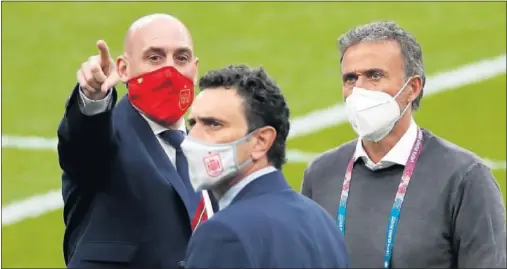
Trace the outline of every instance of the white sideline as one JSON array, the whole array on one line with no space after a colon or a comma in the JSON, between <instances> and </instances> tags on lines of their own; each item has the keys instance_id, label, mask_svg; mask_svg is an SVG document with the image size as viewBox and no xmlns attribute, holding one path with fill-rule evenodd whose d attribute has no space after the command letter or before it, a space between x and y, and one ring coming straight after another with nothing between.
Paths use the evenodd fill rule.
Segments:
<instances>
[{"instance_id":1,"label":"white sideline","mask_svg":"<svg viewBox=\"0 0 507 269\"><path fill-rule=\"evenodd\" d=\"M59 209L63 207L62 196L61 189L50 191L44 194L36 195L24 200L13 202L2 208L2 226L11 225L28 218L34 218L49 212ZM290 163L307 163L317 156L319 153L309 153L296 150L290 150L286 153ZM506 161L496 161L487 159L483 159L486 164L492 169L506 169Z\"/></svg>"},{"instance_id":2,"label":"white sideline","mask_svg":"<svg viewBox=\"0 0 507 269\"><path fill-rule=\"evenodd\" d=\"M479 61L474 63L468 64L450 71L437 74L428 78L424 94L426 96L450 90L489 79L502 74L506 74L506 54L495 57ZM13 202L8 205L2 207L2 226L11 225L28 218L33 218L58 209L63 206L61 194L61 190L54 190L45 194L33 196L23 200ZM323 109L314 111L304 116L292 119L291 122L291 130L289 134L289 139L306 135L347 121L343 105L339 104ZM2 148L16 148L36 150L56 150L57 138L48 139L39 137L33 137L11 136L7 135L2 137ZM289 151L288 157L291 162L307 162L313 158L314 154L304 153L297 151ZM494 161L486 160L492 169L505 169L505 161Z\"/></svg>"},{"instance_id":3,"label":"white sideline","mask_svg":"<svg viewBox=\"0 0 507 269\"><path fill-rule=\"evenodd\" d=\"M321 153L313 153L305 152L297 150L288 150L287 153L288 159L290 163L308 163L311 161ZM506 160L493 160L486 158L482 158L482 160L486 166L487 165L491 170L506 170L507 166Z\"/></svg>"}]
</instances>

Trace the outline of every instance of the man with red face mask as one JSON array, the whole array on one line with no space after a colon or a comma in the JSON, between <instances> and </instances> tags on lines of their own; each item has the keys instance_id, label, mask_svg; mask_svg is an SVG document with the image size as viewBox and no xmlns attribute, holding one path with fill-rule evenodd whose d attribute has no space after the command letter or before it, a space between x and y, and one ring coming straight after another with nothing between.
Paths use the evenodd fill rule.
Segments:
<instances>
[{"instance_id":1,"label":"man with red face mask","mask_svg":"<svg viewBox=\"0 0 507 269\"><path fill-rule=\"evenodd\" d=\"M186 27L173 16L162 14L153 14L141 18L132 24L126 36L123 55L114 64L105 41L97 41L100 54L92 57L80 67L77 73L78 84L67 102L65 114L58 129L59 142L58 147L59 161L63 170L62 181L65 225L64 248L65 262L69 268L173 268L181 265L192 229L213 214L214 200L205 192L195 192L190 184L187 160L181 150L180 145L186 133L184 115L194 98L194 84L197 74L198 59L194 56L192 39ZM114 86L120 81L127 85L128 93L116 104L117 94Z\"/></svg>"}]
</instances>

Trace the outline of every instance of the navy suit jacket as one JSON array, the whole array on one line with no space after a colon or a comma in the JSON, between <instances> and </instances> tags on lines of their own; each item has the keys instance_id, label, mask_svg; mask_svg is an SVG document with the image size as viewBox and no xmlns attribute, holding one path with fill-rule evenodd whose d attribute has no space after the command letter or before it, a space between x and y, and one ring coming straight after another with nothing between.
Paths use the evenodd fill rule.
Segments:
<instances>
[{"instance_id":1,"label":"navy suit jacket","mask_svg":"<svg viewBox=\"0 0 507 269\"><path fill-rule=\"evenodd\" d=\"M111 111L92 116L82 114L77 103L79 96L77 85L67 103L65 114L58 128L58 150L60 166L63 170L62 181L62 188L64 203L64 219L66 227L64 237L64 250L65 262L69 268L97 267L112 268L175 268L181 264L191 233L190 217L195 209L192 205L199 201L191 201L186 188L148 124L132 106L125 96ZM116 104L117 92L113 90L113 104Z\"/></svg>"},{"instance_id":2,"label":"navy suit jacket","mask_svg":"<svg viewBox=\"0 0 507 269\"><path fill-rule=\"evenodd\" d=\"M341 233L333 220L321 207L311 200L296 192L287 184L281 172L276 171L255 179L239 192L228 207L218 212L211 218L199 226L190 240L185 263L187 268L347 268L348 260L344 241Z\"/></svg>"}]
</instances>

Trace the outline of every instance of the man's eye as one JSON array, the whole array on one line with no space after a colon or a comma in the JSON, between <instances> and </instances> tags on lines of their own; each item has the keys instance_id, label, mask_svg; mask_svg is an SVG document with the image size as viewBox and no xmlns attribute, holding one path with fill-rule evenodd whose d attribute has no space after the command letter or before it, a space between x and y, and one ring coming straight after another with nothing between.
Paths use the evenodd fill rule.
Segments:
<instances>
[{"instance_id":1,"label":"man's eye","mask_svg":"<svg viewBox=\"0 0 507 269\"><path fill-rule=\"evenodd\" d=\"M155 61L159 61L163 58L161 56L157 55L152 55L147 58L151 61L157 62Z\"/></svg>"},{"instance_id":2,"label":"man's eye","mask_svg":"<svg viewBox=\"0 0 507 269\"><path fill-rule=\"evenodd\" d=\"M217 127L222 126L222 123L216 120L210 119L203 119L202 121L203 125L207 126L208 127Z\"/></svg>"},{"instance_id":3,"label":"man's eye","mask_svg":"<svg viewBox=\"0 0 507 269\"><path fill-rule=\"evenodd\" d=\"M184 62L182 63L188 62L189 58L188 56L184 55L179 55L174 58L179 62Z\"/></svg>"},{"instance_id":4,"label":"man's eye","mask_svg":"<svg viewBox=\"0 0 507 269\"><path fill-rule=\"evenodd\" d=\"M384 76L383 75L381 72L375 71L371 73L370 78L376 80L380 79Z\"/></svg>"},{"instance_id":5,"label":"man's eye","mask_svg":"<svg viewBox=\"0 0 507 269\"><path fill-rule=\"evenodd\" d=\"M357 76L355 75L348 75L344 77L343 80L346 83L351 83L357 80Z\"/></svg>"},{"instance_id":6,"label":"man's eye","mask_svg":"<svg viewBox=\"0 0 507 269\"><path fill-rule=\"evenodd\" d=\"M222 125L218 122L216 121L212 121L209 123L210 126L217 127Z\"/></svg>"}]
</instances>

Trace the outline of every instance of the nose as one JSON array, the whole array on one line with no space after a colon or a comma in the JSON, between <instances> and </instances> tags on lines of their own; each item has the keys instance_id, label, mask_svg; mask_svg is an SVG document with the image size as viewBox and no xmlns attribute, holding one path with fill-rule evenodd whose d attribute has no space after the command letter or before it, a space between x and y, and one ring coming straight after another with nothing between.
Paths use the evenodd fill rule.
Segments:
<instances>
[{"instance_id":1,"label":"nose","mask_svg":"<svg viewBox=\"0 0 507 269\"><path fill-rule=\"evenodd\" d=\"M198 140L203 140L204 136L204 132L202 124L196 123L191 128L188 134L190 136Z\"/></svg>"},{"instance_id":2,"label":"nose","mask_svg":"<svg viewBox=\"0 0 507 269\"><path fill-rule=\"evenodd\" d=\"M175 64L173 57L167 57L165 62L164 64L165 66L169 66L176 67Z\"/></svg>"},{"instance_id":3,"label":"nose","mask_svg":"<svg viewBox=\"0 0 507 269\"><path fill-rule=\"evenodd\" d=\"M350 94L351 94L354 87L362 88L365 89L369 89L371 86L370 82L368 80L365 76L360 74L355 81L348 83L344 84L343 87L343 96L345 100Z\"/></svg>"},{"instance_id":4,"label":"nose","mask_svg":"<svg viewBox=\"0 0 507 269\"><path fill-rule=\"evenodd\" d=\"M365 88L367 89L369 84L368 79L363 75L359 75L357 79L354 84L354 87Z\"/></svg>"},{"instance_id":5,"label":"nose","mask_svg":"<svg viewBox=\"0 0 507 269\"><path fill-rule=\"evenodd\" d=\"M342 93L344 100L352 93L352 85L351 87L345 86L343 88L343 95Z\"/></svg>"}]
</instances>

